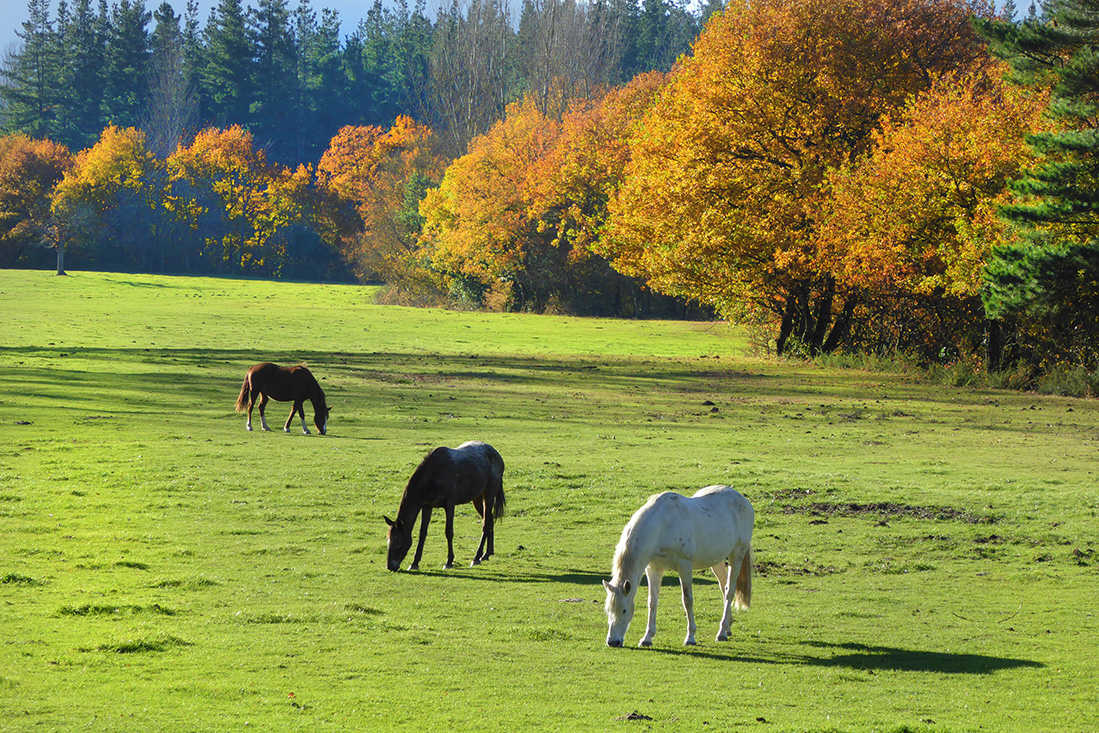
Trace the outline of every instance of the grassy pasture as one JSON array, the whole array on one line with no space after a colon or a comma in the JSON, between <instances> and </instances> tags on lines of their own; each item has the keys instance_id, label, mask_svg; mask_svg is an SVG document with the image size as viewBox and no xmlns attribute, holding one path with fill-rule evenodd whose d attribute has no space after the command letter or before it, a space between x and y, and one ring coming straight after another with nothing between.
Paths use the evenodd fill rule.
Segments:
<instances>
[{"instance_id":1,"label":"grassy pasture","mask_svg":"<svg viewBox=\"0 0 1099 733\"><path fill-rule=\"evenodd\" d=\"M616 321L377 307L369 288L115 274L0 271L0 730L264 730L790 730L1099 730L1097 475L1099 405L1092 401L924 385L904 377L750 358L738 333L721 324ZM694 578L699 647L682 648L684 621L674 578L666 579L653 649L607 649L602 585L621 526L649 494L721 482L736 486L756 507L754 603L734 621L732 642L713 642L720 614L716 583L701 572ZM406 478L428 448L477 438L493 443L505 458L509 513L497 528L497 555L478 569L439 570L445 556L441 514L433 523L420 573L387 573L382 513L393 513ZM310 363L334 405L328 437L246 431L232 407L246 367L261 360ZM468 505L456 517L456 560L467 565L480 535ZM635 645L645 622L641 607L626 640ZM290 406L273 403L269 423L280 426Z\"/></svg>"}]
</instances>

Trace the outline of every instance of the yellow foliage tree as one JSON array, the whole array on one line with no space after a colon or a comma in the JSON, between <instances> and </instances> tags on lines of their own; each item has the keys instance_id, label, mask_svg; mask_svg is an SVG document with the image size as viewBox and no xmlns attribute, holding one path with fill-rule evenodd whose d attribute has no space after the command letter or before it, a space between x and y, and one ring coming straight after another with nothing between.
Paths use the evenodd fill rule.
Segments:
<instances>
[{"instance_id":1,"label":"yellow foliage tree","mask_svg":"<svg viewBox=\"0 0 1099 733\"><path fill-rule=\"evenodd\" d=\"M162 165L147 146L145 134L138 129L109 126L103 130L97 144L77 154L74 164L54 190L50 207L61 229L61 237L81 240L96 251L98 258L147 271L162 269L169 254L165 251L163 234L168 224L162 208L165 180Z\"/></svg>"},{"instance_id":2,"label":"yellow foliage tree","mask_svg":"<svg viewBox=\"0 0 1099 733\"><path fill-rule=\"evenodd\" d=\"M815 250L829 171L869 149L872 132L883 114L899 108L910 95L926 88L939 73L967 65L982 52L969 24L973 6L957 0L735 0L712 18L630 139L631 157L626 177L610 207L609 233L603 245L618 270L646 278L657 289L710 304L730 317L764 317L778 325L776 347L781 353L794 337L810 351L830 350L842 342L858 299L845 289Z\"/></svg>"},{"instance_id":3,"label":"yellow foliage tree","mask_svg":"<svg viewBox=\"0 0 1099 733\"><path fill-rule=\"evenodd\" d=\"M470 143L469 152L449 165L438 188L429 190L419 208L424 220L421 244L434 269L439 272L445 286L456 292L470 292L474 298L486 297L490 307L543 309L551 296L560 290L565 269L563 251L551 245L551 237L541 231L530 211L531 172L559 134L559 123L543 115L531 99L509 104L505 118Z\"/></svg>"}]
</instances>

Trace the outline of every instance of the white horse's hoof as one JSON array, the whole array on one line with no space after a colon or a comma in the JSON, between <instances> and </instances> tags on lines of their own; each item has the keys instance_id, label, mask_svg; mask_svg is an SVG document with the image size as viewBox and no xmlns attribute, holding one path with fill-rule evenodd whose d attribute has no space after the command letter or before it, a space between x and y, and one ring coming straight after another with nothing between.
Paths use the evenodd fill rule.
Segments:
<instances>
[{"instance_id":1,"label":"white horse's hoof","mask_svg":"<svg viewBox=\"0 0 1099 733\"><path fill-rule=\"evenodd\" d=\"M250 432L253 430L252 426L250 425L246 425L246 430Z\"/></svg>"},{"instance_id":2,"label":"white horse's hoof","mask_svg":"<svg viewBox=\"0 0 1099 733\"><path fill-rule=\"evenodd\" d=\"M291 432L289 428L284 428L284 432L289 433Z\"/></svg>"}]
</instances>

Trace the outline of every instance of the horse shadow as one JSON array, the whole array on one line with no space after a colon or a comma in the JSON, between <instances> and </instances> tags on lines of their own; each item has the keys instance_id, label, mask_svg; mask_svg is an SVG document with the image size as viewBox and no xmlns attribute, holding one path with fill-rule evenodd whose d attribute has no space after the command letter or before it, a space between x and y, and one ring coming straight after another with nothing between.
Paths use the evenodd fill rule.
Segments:
<instances>
[{"instance_id":1,"label":"horse shadow","mask_svg":"<svg viewBox=\"0 0 1099 733\"><path fill-rule=\"evenodd\" d=\"M853 642L837 643L807 640L803 645L811 648L837 652L832 654L778 654L774 656L727 654L696 649L656 648L638 649L639 653L656 653L700 657L724 661L732 661L756 664L783 664L843 668L873 673L886 671L897 672L923 672L949 674L985 675L1009 669L1026 668L1044 668L1044 664L1033 660L976 654L943 652L864 644Z\"/></svg>"}]
</instances>

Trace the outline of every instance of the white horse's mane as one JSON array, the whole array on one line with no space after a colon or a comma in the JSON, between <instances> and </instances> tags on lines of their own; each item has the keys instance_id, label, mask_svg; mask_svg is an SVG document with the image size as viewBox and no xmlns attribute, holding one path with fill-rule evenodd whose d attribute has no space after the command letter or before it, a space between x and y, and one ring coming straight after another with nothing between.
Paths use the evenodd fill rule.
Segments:
<instances>
[{"instance_id":1,"label":"white horse's mane","mask_svg":"<svg viewBox=\"0 0 1099 733\"><path fill-rule=\"evenodd\" d=\"M633 515L625 527L616 546L612 566L612 580L619 584L627 579L633 579L636 584L637 578L644 570L644 566L638 567L639 562L644 558L647 565L647 558L643 548L638 547L639 539L649 539L653 537L652 533L638 531L643 524L647 524L646 520L650 518L650 509L656 497L654 496L640 509Z\"/></svg>"}]
</instances>

